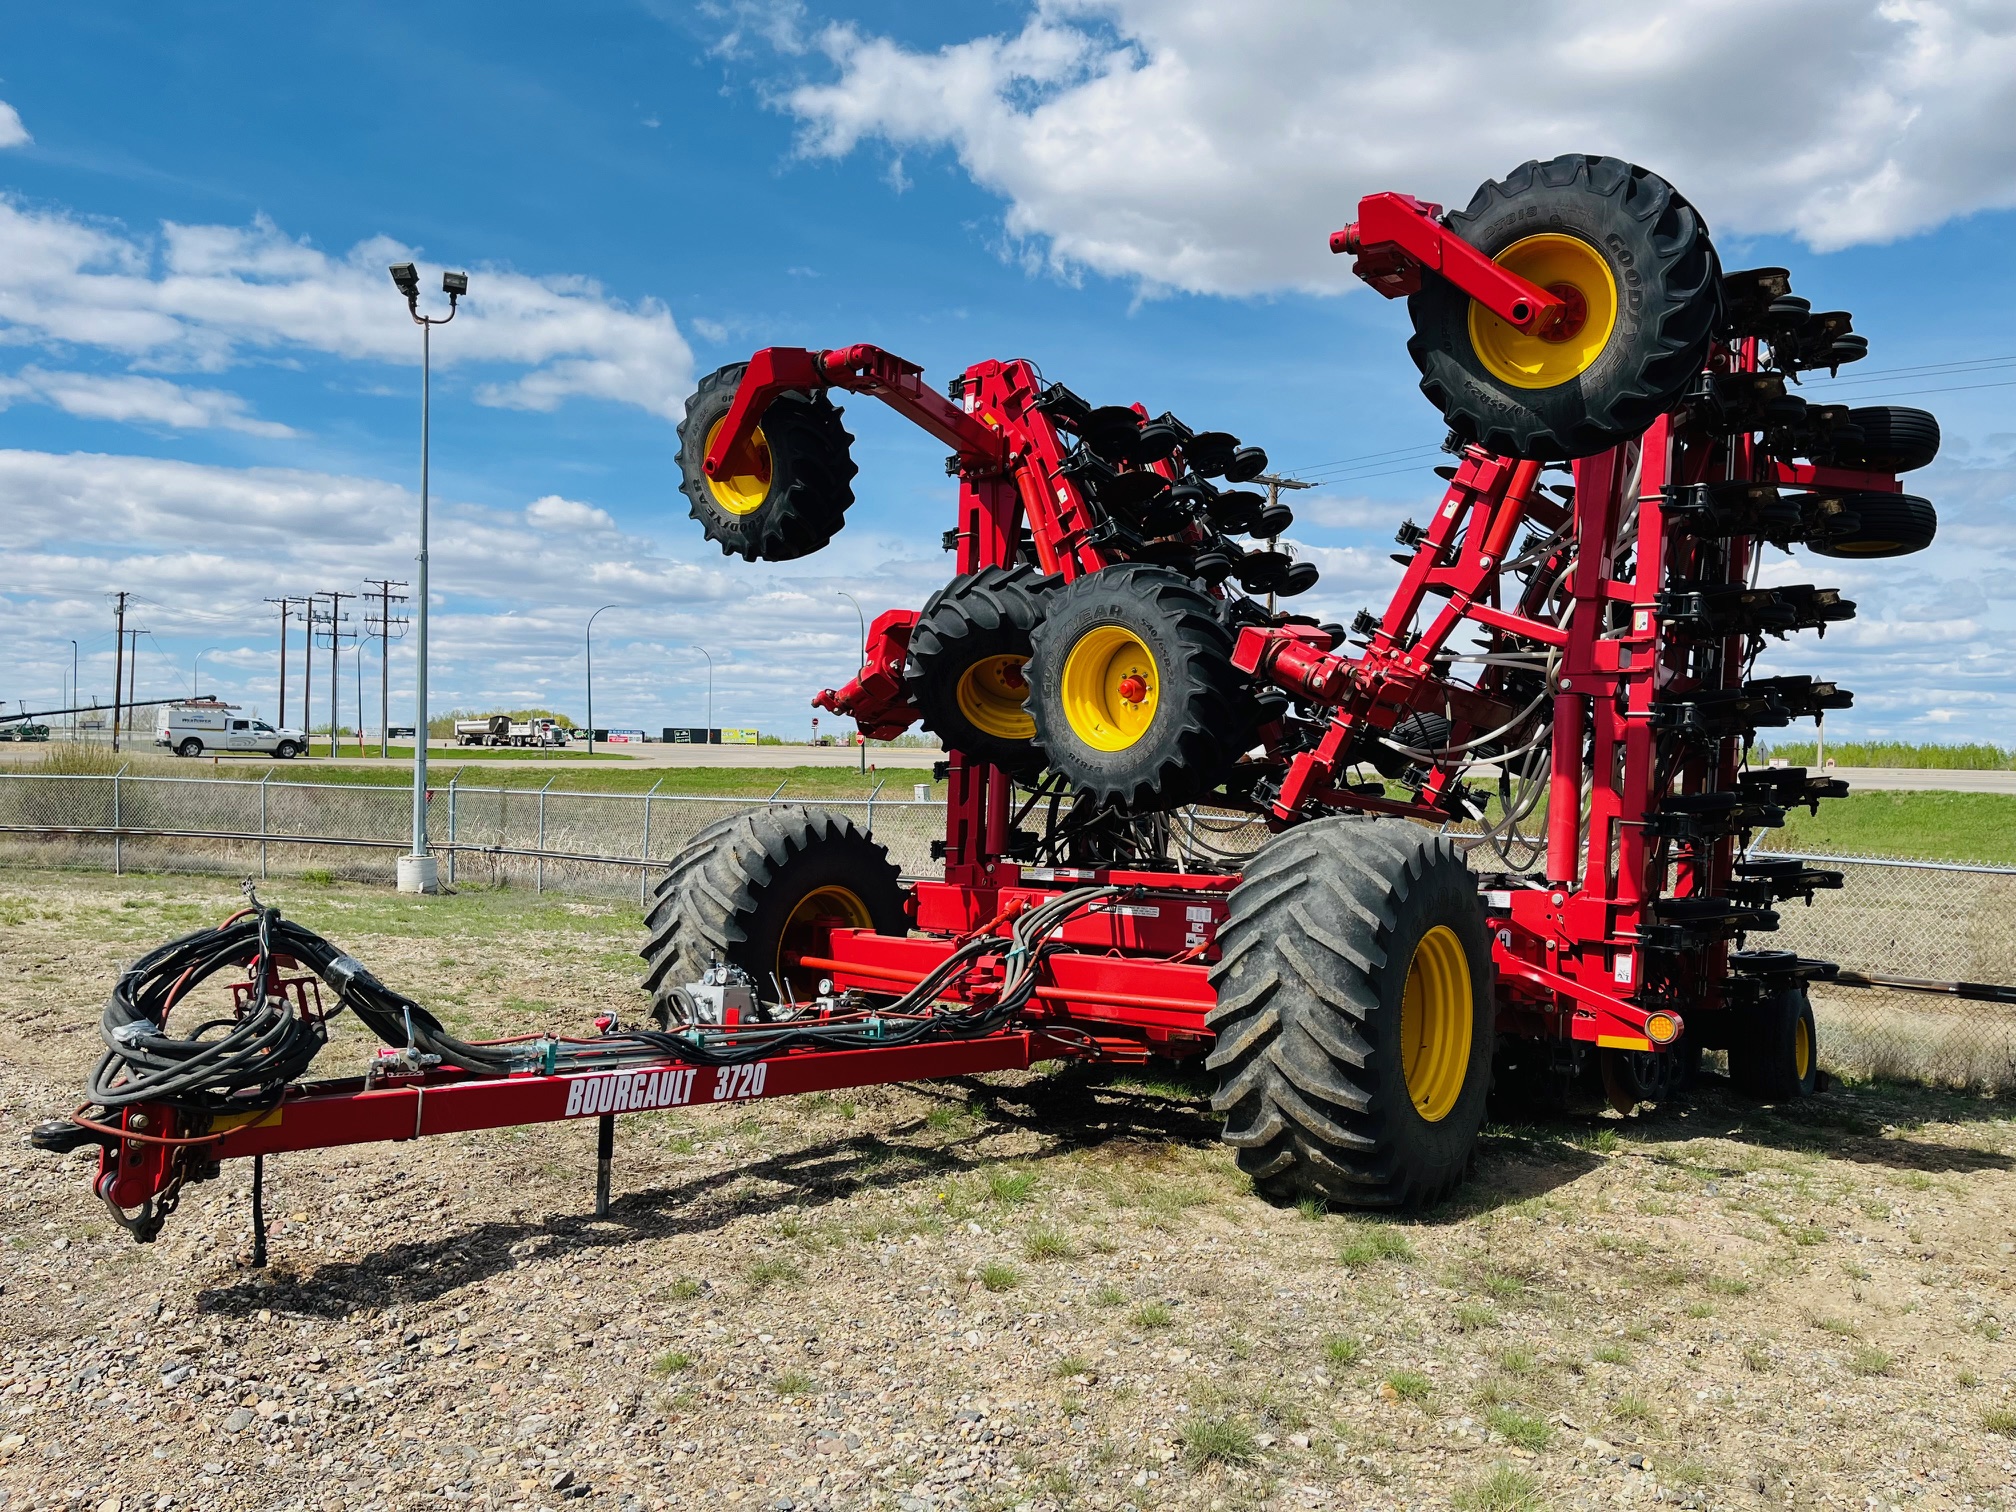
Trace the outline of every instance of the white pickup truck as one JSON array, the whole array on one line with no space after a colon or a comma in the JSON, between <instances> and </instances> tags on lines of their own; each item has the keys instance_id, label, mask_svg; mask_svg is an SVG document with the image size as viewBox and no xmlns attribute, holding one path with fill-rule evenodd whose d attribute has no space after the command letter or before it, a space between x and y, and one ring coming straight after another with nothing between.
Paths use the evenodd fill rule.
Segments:
<instances>
[{"instance_id":1,"label":"white pickup truck","mask_svg":"<svg viewBox=\"0 0 2016 1512\"><path fill-rule=\"evenodd\" d=\"M214 702L191 701L161 706L157 711L154 744L168 748L181 757L196 757L206 752L268 754L285 761L307 750L306 738L300 730L274 727L262 720L242 716L237 706Z\"/></svg>"}]
</instances>

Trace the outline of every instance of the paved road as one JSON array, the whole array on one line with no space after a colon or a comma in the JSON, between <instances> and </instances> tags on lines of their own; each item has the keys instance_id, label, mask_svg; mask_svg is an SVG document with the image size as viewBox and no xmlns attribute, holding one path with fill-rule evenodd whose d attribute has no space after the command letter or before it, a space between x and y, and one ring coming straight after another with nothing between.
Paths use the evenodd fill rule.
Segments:
<instances>
[{"instance_id":1,"label":"paved road","mask_svg":"<svg viewBox=\"0 0 2016 1512\"><path fill-rule=\"evenodd\" d=\"M1836 767L1829 774L1849 781L1852 791L1932 790L2005 794L2016 794L2016 771L1929 769L1896 769Z\"/></svg>"}]
</instances>

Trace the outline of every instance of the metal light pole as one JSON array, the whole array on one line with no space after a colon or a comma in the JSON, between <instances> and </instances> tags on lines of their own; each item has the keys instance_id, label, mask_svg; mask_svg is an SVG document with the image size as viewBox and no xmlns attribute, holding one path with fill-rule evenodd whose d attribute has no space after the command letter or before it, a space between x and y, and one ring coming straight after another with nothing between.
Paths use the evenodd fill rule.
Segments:
<instances>
[{"instance_id":1,"label":"metal light pole","mask_svg":"<svg viewBox=\"0 0 2016 1512\"><path fill-rule=\"evenodd\" d=\"M78 642L71 638L70 643L73 648L73 661L70 697L68 701L73 708L69 716L70 738L74 744L77 733L77 707L80 701L78 695Z\"/></svg>"},{"instance_id":2,"label":"metal light pole","mask_svg":"<svg viewBox=\"0 0 2016 1512\"><path fill-rule=\"evenodd\" d=\"M425 317L418 310L419 284L417 270L412 263L390 265L391 280L406 299L412 320L421 327L423 338L422 444L419 541L417 568L416 710L412 807L412 851L397 862L399 891L431 894L439 891L438 864L427 849L428 629L429 603L429 486L431 374L431 329L452 321L469 282L466 273L444 272L442 286L451 303L446 317Z\"/></svg>"},{"instance_id":3,"label":"metal light pole","mask_svg":"<svg viewBox=\"0 0 2016 1512\"><path fill-rule=\"evenodd\" d=\"M595 728L593 722L592 659L592 630L594 622L600 613L618 606L610 604L602 606L591 614L584 632L584 644L586 652L586 686L588 745L588 755L593 756L595 748Z\"/></svg>"},{"instance_id":4,"label":"metal light pole","mask_svg":"<svg viewBox=\"0 0 2016 1512\"><path fill-rule=\"evenodd\" d=\"M696 645L692 648L697 650L706 658L708 665L708 691L706 709L706 727L709 733L709 743L711 743L711 732L713 728L714 664L710 653L703 647Z\"/></svg>"},{"instance_id":5,"label":"metal light pole","mask_svg":"<svg viewBox=\"0 0 2016 1512\"><path fill-rule=\"evenodd\" d=\"M198 691L198 669L202 655L221 649L213 646L204 648L195 654L192 664L191 697L196 698Z\"/></svg>"},{"instance_id":6,"label":"metal light pole","mask_svg":"<svg viewBox=\"0 0 2016 1512\"><path fill-rule=\"evenodd\" d=\"M867 657L867 630L864 612L855 596L843 590L836 590L838 595L848 600L856 609L860 623L861 647L860 661L856 666L865 666ZM860 755L860 770L865 774L865 737L857 714L857 745Z\"/></svg>"}]
</instances>

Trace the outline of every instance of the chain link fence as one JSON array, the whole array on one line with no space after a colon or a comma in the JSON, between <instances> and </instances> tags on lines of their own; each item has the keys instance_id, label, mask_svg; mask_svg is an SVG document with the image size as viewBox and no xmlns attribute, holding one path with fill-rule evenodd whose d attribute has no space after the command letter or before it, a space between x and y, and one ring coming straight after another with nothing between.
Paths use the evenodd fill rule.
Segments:
<instances>
[{"instance_id":1,"label":"chain link fence","mask_svg":"<svg viewBox=\"0 0 2016 1512\"><path fill-rule=\"evenodd\" d=\"M397 856L410 848L411 790L379 786L169 777L0 773L0 863L279 877L307 875L392 885ZM927 799L730 798L467 787L452 783L433 792L427 814L429 840L450 883L644 899L668 862L709 822L765 803L814 803L846 814L884 845L908 877L934 872L932 845L945 834L945 804ZM1845 873L1844 890L1779 905L1780 929L1749 940L1878 975L1992 983L2016 982L2016 870L1872 857L1813 857L1806 860ZM1837 1071L1988 1089L2016 1086L2016 1007L1920 994L1822 985L1813 990L1826 1064ZM1266 825L1250 815L1194 810L1173 816L1172 851L1196 869L1231 869L1268 840Z\"/></svg>"}]
</instances>

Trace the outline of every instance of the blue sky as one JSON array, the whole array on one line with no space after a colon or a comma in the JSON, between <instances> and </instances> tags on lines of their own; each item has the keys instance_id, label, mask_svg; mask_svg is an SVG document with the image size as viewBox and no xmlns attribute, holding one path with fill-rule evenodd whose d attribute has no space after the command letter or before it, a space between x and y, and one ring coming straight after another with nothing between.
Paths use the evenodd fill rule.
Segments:
<instances>
[{"instance_id":1,"label":"blue sky","mask_svg":"<svg viewBox=\"0 0 2016 1512\"><path fill-rule=\"evenodd\" d=\"M1864 617L1776 655L1778 669L1830 673L1862 696L1837 732L2008 741L2007 595L2016 398L2016 5L1687 4L1616 8L1545 0L1519 13L1451 0L1409 8L1190 0L1051 0L944 7L887 4L18 8L0 19L0 196L0 698L57 703L78 641L84 695L110 696L112 589L138 594L141 697L184 691L199 652L205 687L273 713L276 615L261 600L412 576L419 342L383 266L414 255L433 294L443 265L470 269L472 299L435 347L435 708L539 702L582 717L582 624L597 605L597 723L654 727L703 717L706 647L717 659L716 721L802 734L811 692L849 675L857 631L843 588L876 610L920 601L949 571L936 543L951 514L937 445L854 400L860 501L831 549L783 567L730 563L698 536L676 491L673 424L696 376L765 344L882 343L943 378L981 357L1025 355L1096 402L1140 401L1256 442L1324 487L1298 496L1297 545L1327 570L1311 605L1344 614L1383 597L1392 528L1432 497L1439 426L1404 355L1405 310L1356 288L1323 243L1363 192L1392 187L1451 202L1530 155L1609 150L1664 172L1706 209L1728 266L1783 262L1816 306L1852 308L1874 352L1842 375L1841 398L1924 404L1940 413L1948 447L1918 486L1942 507L1941 542L1898 563L1774 562L1775 578L1847 585ZM1498 101L1485 88L1522 25L1559 39L1561 64ZM393 650L395 718L410 706L410 642Z\"/></svg>"}]
</instances>

